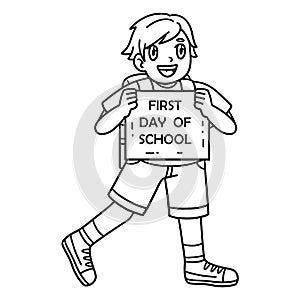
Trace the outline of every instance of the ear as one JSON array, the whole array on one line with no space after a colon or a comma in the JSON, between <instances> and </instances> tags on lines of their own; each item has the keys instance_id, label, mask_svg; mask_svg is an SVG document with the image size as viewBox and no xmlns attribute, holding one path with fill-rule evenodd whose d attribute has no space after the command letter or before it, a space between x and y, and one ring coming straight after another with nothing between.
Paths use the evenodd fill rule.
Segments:
<instances>
[{"instance_id":1,"label":"ear","mask_svg":"<svg viewBox=\"0 0 300 300\"><path fill-rule=\"evenodd\" d=\"M141 55L140 54L136 54L136 56L135 56L133 61L135 68L139 71L144 72L145 70L144 65L144 61Z\"/></svg>"}]
</instances>

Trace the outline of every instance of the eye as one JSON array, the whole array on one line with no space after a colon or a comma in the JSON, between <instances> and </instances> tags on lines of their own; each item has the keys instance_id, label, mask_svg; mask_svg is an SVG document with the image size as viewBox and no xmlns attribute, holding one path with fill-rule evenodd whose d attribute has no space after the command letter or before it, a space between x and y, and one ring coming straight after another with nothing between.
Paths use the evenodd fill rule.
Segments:
<instances>
[{"instance_id":1,"label":"eye","mask_svg":"<svg viewBox=\"0 0 300 300\"><path fill-rule=\"evenodd\" d=\"M149 48L148 52L150 60L155 61L157 59L158 55L158 47L154 45L153 45Z\"/></svg>"},{"instance_id":2,"label":"eye","mask_svg":"<svg viewBox=\"0 0 300 300\"><path fill-rule=\"evenodd\" d=\"M184 44L179 44L175 47L176 49L176 54L179 59L183 59L185 56L186 52L186 48Z\"/></svg>"}]
</instances>

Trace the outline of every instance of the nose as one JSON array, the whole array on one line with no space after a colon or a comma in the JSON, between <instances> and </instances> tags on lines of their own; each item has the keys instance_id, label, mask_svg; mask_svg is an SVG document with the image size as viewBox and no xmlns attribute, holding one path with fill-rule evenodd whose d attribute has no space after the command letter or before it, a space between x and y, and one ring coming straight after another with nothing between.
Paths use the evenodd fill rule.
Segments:
<instances>
[{"instance_id":1,"label":"nose","mask_svg":"<svg viewBox=\"0 0 300 300\"><path fill-rule=\"evenodd\" d=\"M173 58L169 56L170 62L174 61L173 60Z\"/></svg>"}]
</instances>

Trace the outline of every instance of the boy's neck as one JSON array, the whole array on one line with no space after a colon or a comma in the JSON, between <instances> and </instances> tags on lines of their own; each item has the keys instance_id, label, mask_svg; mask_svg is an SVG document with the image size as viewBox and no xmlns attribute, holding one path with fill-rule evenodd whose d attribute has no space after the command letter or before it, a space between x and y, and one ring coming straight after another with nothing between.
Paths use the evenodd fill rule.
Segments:
<instances>
[{"instance_id":1,"label":"boy's neck","mask_svg":"<svg viewBox=\"0 0 300 300\"><path fill-rule=\"evenodd\" d=\"M179 81L167 82L159 82L152 79L151 80L153 81L158 85L164 88L171 88L175 86L178 82Z\"/></svg>"}]
</instances>

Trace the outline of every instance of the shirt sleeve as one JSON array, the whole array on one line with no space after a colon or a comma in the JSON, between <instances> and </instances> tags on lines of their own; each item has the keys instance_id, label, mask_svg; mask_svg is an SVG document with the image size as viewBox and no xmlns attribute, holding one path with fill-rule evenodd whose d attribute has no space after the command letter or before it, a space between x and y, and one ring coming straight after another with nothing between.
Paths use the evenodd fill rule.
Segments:
<instances>
[{"instance_id":1,"label":"shirt sleeve","mask_svg":"<svg viewBox=\"0 0 300 300\"><path fill-rule=\"evenodd\" d=\"M118 89L108 97L102 102L103 111L106 113L109 112L115 108L120 105L121 97L121 95L124 89L127 88L134 88L137 90L138 90L138 86L136 82L131 82L133 83L128 84L125 86Z\"/></svg>"},{"instance_id":2,"label":"shirt sleeve","mask_svg":"<svg viewBox=\"0 0 300 300\"><path fill-rule=\"evenodd\" d=\"M229 113L232 107L232 105L224 96L211 86L205 83L201 82L194 82L195 84L196 89L204 89L208 90L211 96L213 106L217 107L219 109L225 113Z\"/></svg>"}]
</instances>

